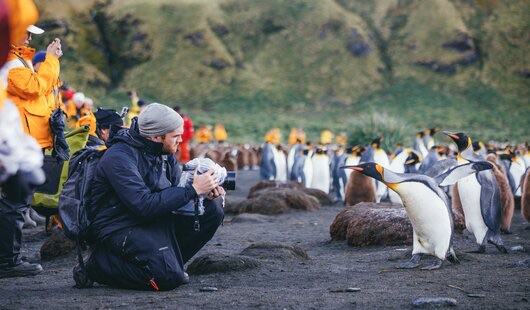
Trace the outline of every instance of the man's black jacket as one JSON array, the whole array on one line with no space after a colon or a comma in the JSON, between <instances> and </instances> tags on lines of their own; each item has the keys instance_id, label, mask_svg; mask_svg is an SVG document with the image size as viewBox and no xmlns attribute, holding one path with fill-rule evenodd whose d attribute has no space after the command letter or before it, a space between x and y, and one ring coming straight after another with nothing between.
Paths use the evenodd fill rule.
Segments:
<instances>
[{"instance_id":1,"label":"man's black jacket","mask_svg":"<svg viewBox=\"0 0 530 310\"><path fill-rule=\"evenodd\" d=\"M101 239L116 231L154 221L160 218L172 216L172 212L184 206L197 195L192 186L177 187L180 176L180 171L176 160L173 154L166 155L162 153L162 144L147 139L139 135L136 122L133 122L130 129L122 129L111 138L109 148L102 157L98 165L92 189L92 198L89 213L91 220L91 236L97 239Z\"/></svg>"}]
</instances>

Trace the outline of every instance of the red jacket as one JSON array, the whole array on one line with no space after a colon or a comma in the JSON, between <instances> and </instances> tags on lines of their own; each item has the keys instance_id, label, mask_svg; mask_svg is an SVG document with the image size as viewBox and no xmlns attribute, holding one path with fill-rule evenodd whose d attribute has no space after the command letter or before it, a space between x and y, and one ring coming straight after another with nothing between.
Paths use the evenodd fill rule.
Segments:
<instances>
[{"instance_id":1,"label":"red jacket","mask_svg":"<svg viewBox=\"0 0 530 310\"><path fill-rule=\"evenodd\" d=\"M184 121L183 127L184 131L182 137L183 142L188 142L192 140L194 136L194 130L192 120L187 115L183 114L181 114L182 117Z\"/></svg>"}]
</instances>

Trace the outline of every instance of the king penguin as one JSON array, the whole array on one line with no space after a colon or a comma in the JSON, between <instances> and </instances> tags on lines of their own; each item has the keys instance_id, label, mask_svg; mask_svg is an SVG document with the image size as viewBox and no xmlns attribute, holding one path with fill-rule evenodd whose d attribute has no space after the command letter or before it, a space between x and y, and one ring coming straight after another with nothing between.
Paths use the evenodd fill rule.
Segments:
<instances>
[{"instance_id":1,"label":"king penguin","mask_svg":"<svg viewBox=\"0 0 530 310\"><path fill-rule=\"evenodd\" d=\"M396 173L413 173L417 172L415 165L421 161L421 156L415 151L410 148L406 148L396 156L392 161L390 165L390 170ZM402 202L398 194L392 191L388 191L388 197L391 203L402 204Z\"/></svg>"},{"instance_id":2,"label":"king penguin","mask_svg":"<svg viewBox=\"0 0 530 310\"><path fill-rule=\"evenodd\" d=\"M507 253L500 235L501 215L501 207L499 186L493 173L490 169L467 177L460 180L457 185L461 203L464 213L466 228L474 235L479 248L475 253L484 253L488 242L494 244L500 252ZM484 161L478 154L473 152L472 141L466 134L462 132L457 133L443 132L447 135L455 142L458 148L457 164L472 162Z\"/></svg>"},{"instance_id":3,"label":"king penguin","mask_svg":"<svg viewBox=\"0 0 530 310\"><path fill-rule=\"evenodd\" d=\"M413 147L413 149L421 154L424 159L427 156L428 152L423 140L424 133L425 132L421 131L416 134L416 136L415 141Z\"/></svg>"},{"instance_id":4,"label":"king penguin","mask_svg":"<svg viewBox=\"0 0 530 310\"><path fill-rule=\"evenodd\" d=\"M267 142L265 142L262 147L260 167L260 174L261 180L274 180L276 173L276 167L274 157L274 144Z\"/></svg>"},{"instance_id":5,"label":"king penguin","mask_svg":"<svg viewBox=\"0 0 530 310\"><path fill-rule=\"evenodd\" d=\"M312 162L313 172L312 180L310 188L313 188L321 190L327 194L329 193L330 185L330 179L331 175L330 170L330 159L327 154L327 150L323 147L318 147L315 153L311 159Z\"/></svg>"},{"instance_id":6,"label":"king penguin","mask_svg":"<svg viewBox=\"0 0 530 310\"><path fill-rule=\"evenodd\" d=\"M275 180L282 181L286 181L287 179L287 161L285 153L281 145L277 145L273 150L275 167L276 167L276 171Z\"/></svg>"},{"instance_id":7,"label":"king penguin","mask_svg":"<svg viewBox=\"0 0 530 310\"><path fill-rule=\"evenodd\" d=\"M361 159L361 163L370 162L374 162L386 168L390 168L390 162L388 156L384 150L381 146L384 137L380 135L380 137L373 139L371 143L366 152L362 155ZM388 194L388 188L381 183L375 180L376 196L376 202L380 202L382 200L387 198Z\"/></svg>"},{"instance_id":8,"label":"king penguin","mask_svg":"<svg viewBox=\"0 0 530 310\"><path fill-rule=\"evenodd\" d=\"M419 267L422 255L427 254L437 258L435 263L422 269L426 270L439 269L446 258L453 263L459 263L452 246L452 236L453 230L452 215L448 199L441 187L449 185L464 177L479 171L493 168L489 162L477 162L454 167L442 174L434 177L414 173L403 174L395 173L375 163L366 163L351 167L353 169L384 183L399 195L402 201L413 228L413 245L412 258L406 263L397 267L408 269Z\"/></svg>"}]
</instances>

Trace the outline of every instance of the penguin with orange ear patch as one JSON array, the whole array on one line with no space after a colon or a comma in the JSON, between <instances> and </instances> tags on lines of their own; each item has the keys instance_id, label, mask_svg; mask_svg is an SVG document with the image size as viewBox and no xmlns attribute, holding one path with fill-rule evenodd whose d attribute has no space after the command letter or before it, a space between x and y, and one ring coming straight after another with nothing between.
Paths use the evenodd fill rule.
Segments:
<instances>
[{"instance_id":1,"label":"penguin with orange ear patch","mask_svg":"<svg viewBox=\"0 0 530 310\"><path fill-rule=\"evenodd\" d=\"M486 243L493 243L499 251L506 254L508 253L503 243L500 233L501 220L502 216L499 187L496 179L492 171L485 171L469 176L460 180L457 185L464 214L467 230L473 234L480 248L473 253L484 253L486 249ZM484 158L473 152L472 141L464 132L455 133L443 132L447 135L455 142L458 148L458 156L457 160L458 164L483 161Z\"/></svg>"},{"instance_id":2,"label":"penguin with orange ear patch","mask_svg":"<svg viewBox=\"0 0 530 310\"><path fill-rule=\"evenodd\" d=\"M373 178L383 183L398 194L402 201L413 228L413 247L412 258L406 263L397 267L408 269L418 267L424 254L436 257L437 261L432 265L422 268L426 270L439 269L446 258L453 263L459 263L451 244L453 229L452 216L449 203L449 199L441 187L453 184L458 180L482 170L491 169L493 165L487 162L477 162L454 167L442 174L435 177L425 175L410 173L405 174L395 173L375 163L366 163L349 167L365 175Z\"/></svg>"}]
</instances>

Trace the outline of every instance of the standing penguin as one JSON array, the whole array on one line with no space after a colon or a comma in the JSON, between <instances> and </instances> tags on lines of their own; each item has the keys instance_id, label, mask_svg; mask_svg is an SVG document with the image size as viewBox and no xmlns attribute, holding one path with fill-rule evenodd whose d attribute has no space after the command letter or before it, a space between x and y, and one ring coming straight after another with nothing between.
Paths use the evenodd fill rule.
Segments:
<instances>
[{"instance_id":1,"label":"standing penguin","mask_svg":"<svg viewBox=\"0 0 530 310\"><path fill-rule=\"evenodd\" d=\"M440 160L439 150L437 146L432 146L434 147L431 147L426 157L424 157L420 167L419 168L419 172L422 173L428 171L434 164Z\"/></svg>"},{"instance_id":2,"label":"standing penguin","mask_svg":"<svg viewBox=\"0 0 530 310\"><path fill-rule=\"evenodd\" d=\"M479 249L474 253L484 253L488 242L494 244L500 252L507 253L500 235L501 215L501 207L499 187L495 177L492 171L488 170L467 177L460 180L457 184L460 199L464 213L466 227L475 237L476 241L479 245ZM444 132L447 135L455 142L458 148L458 155L457 160L458 164L481 161L483 160L478 154L474 153L471 139L463 132L458 133Z\"/></svg>"},{"instance_id":3,"label":"standing penguin","mask_svg":"<svg viewBox=\"0 0 530 310\"><path fill-rule=\"evenodd\" d=\"M415 141L413 147L413 149L421 154L424 159L427 156L428 152L428 150L425 145L423 139L424 133L425 132L421 131L416 134L416 136Z\"/></svg>"},{"instance_id":4,"label":"standing penguin","mask_svg":"<svg viewBox=\"0 0 530 310\"><path fill-rule=\"evenodd\" d=\"M325 148L319 147L313 157L311 158L313 170L312 180L310 188L313 188L321 190L327 194L329 193L330 183L330 159Z\"/></svg>"},{"instance_id":5,"label":"standing penguin","mask_svg":"<svg viewBox=\"0 0 530 310\"><path fill-rule=\"evenodd\" d=\"M357 145L346 151L347 156L344 163L344 166L351 166L356 165L360 163L361 157L365 151L365 149L363 146ZM350 175L353 170L348 168L343 168L345 169L342 169L347 177L346 182L350 179Z\"/></svg>"},{"instance_id":6,"label":"standing penguin","mask_svg":"<svg viewBox=\"0 0 530 310\"><path fill-rule=\"evenodd\" d=\"M390 170L396 173L417 173L416 165L420 163L421 159L421 155L414 151L410 148L406 148L397 156L395 157L390 166ZM388 195L390 202L403 205L402 201L397 193L393 191L389 191Z\"/></svg>"},{"instance_id":7,"label":"standing penguin","mask_svg":"<svg viewBox=\"0 0 530 310\"><path fill-rule=\"evenodd\" d=\"M312 150L308 148L309 149L305 149L302 151L303 157L303 184L306 188L310 188L312 183L313 175L313 168L311 156L312 156Z\"/></svg>"},{"instance_id":8,"label":"standing penguin","mask_svg":"<svg viewBox=\"0 0 530 310\"><path fill-rule=\"evenodd\" d=\"M292 178L291 179L292 175L293 166L295 162L295 158L299 153L301 149L302 151L303 145L298 141L296 141L296 143L292 145L289 151L287 158L287 173L290 180L294 180Z\"/></svg>"},{"instance_id":9,"label":"standing penguin","mask_svg":"<svg viewBox=\"0 0 530 310\"><path fill-rule=\"evenodd\" d=\"M343 201L344 196L345 192L345 187L347 183L347 177L344 171L345 170L340 167L344 166L345 161L347 156L348 156L343 148L340 147L334 151L331 156L331 165L330 165L332 181L332 187L334 191L335 195L334 202L339 202Z\"/></svg>"},{"instance_id":10,"label":"standing penguin","mask_svg":"<svg viewBox=\"0 0 530 310\"><path fill-rule=\"evenodd\" d=\"M276 167L276 172L275 179L279 181L286 181L287 179L287 159L284 151L281 145L277 145L273 150L275 167Z\"/></svg>"},{"instance_id":11,"label":"standing penguin","mask_svg":"<svg viewBox=\"0 0 530 310\"><path fill-rule=\"evenodd\" d=\"M361 163L368 162L374 162L386 168L390 168L390 162L388 156L381 146L384 137L381 136L372 140L371 144L361 158ZM384 199L388 197L388 188L382 183L375 180L376 194L376 202L379 202Z\"/></svg>"},{"instance_id":12,"label":"standing penguin","mask_svg":"<svg viewBox=\"0 0 530 310\"><path fill-rule=\"evenodd\" d=\"M426 129L422 138L425 146L427 150L429 150L435 145L434 136L436 133L440 131L440 128L436 127L433 127L435 128Z\"/></svg>"},{"instance_id":13,"label":"standing penguin","mask_svg":"<svg viewBox=\"0 0 530 310\"><path fill-rule=\"evenodd\" d=\"M265 142L262 148L261 155L260 170L260 174L261 180L274 180L276 173L276 168L274 158L274 145L269 142Z\"/></svg>"},{"instance_id":14,"label":"standing penguin","mask_svg":"<svg viewBox=\"0 0 530 310\"><path fill-rule=\"evenodd\" d=\"M406 263L397 267L408 269L418 267L423 254L432 255L438 259L435 263L422 269L426 270L439 269L446 258L453 263L459 262L452 247L452 236L453 230L452 217L448 199L445 193L440 186L447 186L464 177L482 170L491 169L492 165L487 162L478 162L457 166L438 176L434 177L418 174L401 174L395 173L375 163L366 163L351 167L352 169L383 182L400 196L413 228L413 245L412 258Z\"/></svg>"}]
</instances>

